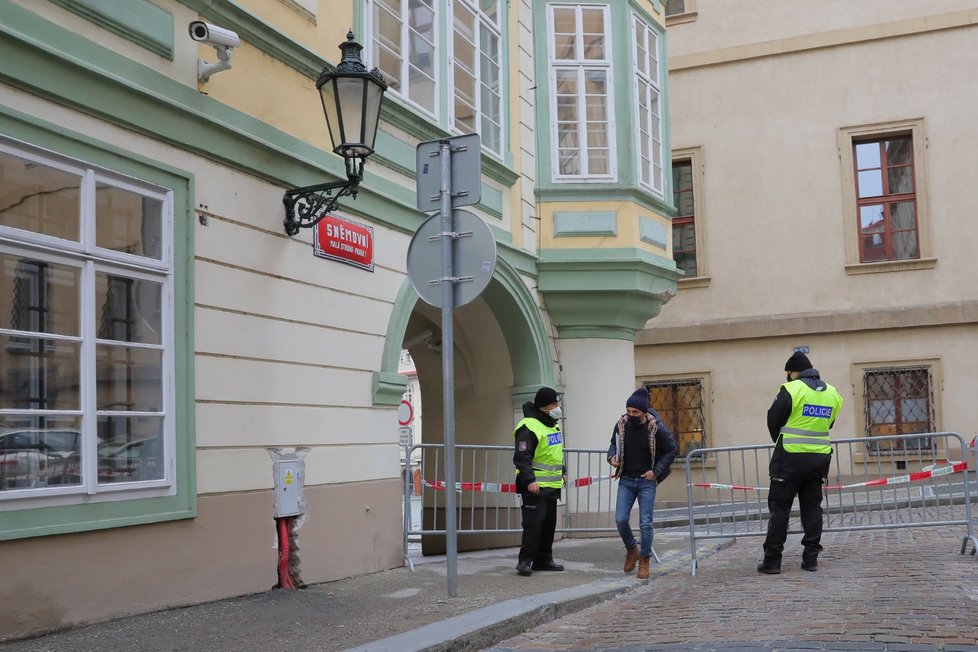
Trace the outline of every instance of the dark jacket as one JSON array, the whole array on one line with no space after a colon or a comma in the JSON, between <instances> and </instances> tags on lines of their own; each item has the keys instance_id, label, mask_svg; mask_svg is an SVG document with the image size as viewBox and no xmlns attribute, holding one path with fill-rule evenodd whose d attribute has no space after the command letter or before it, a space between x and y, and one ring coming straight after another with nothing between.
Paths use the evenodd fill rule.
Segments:
<instances>
[{"instance_id":1,"label":"dark jacket","mask_svg":"<svg viewBox=\"0 0 978 652\"><path fill-rule=\"evenodd\" d=\"M519 493L527 493L527 487L536 480L535 474L532 468L532 462L538 442L536 435L524 425L515 430L515 449L513 461L518 473L516 479L516 488ZM534 406L532 402L526 402L523 406L524 417L536 419L544 425L551 428L557 425L557 420ZM561 489L549 487L541 487L538 496L559 499L561 495ZM566 466L564 466L562 474L566 475Z\"/></svg>"},{"instance_id":2,"label":"dark jacket","mask_svg":"<svg viewBox=\"0 0 978 652\"><path fill-rule=\"evenodd\" d=\"M788 422L792 409L792 399L788 391L782 386L767 413L767 424L770 436L776 445L769 467L771 478L804 479L814 477L827 477L831 462L831 454L809 453L788 453L784 451L780 437L780 430ZM817 369L809 369L799 373L799 379L813 389L825 388L826 384L821 378Z\"/></svg>"},{"instance_id":3,"label":"dark jacket","mask_svg":"<svg viewBox=\"0 0 978 652\"><path fill-rule=\"evenodd\" d=\"M656 412L650 408L648 415L654 419L657 427L654 436L653 466L651 470L655 472L657 484L661 483L671 472L671 465L678 452L678 446L672 434ZM619 426L621 418L614 427L607 456L609 460L618 453L618 446Z\"/></svg>"}]
</instances>

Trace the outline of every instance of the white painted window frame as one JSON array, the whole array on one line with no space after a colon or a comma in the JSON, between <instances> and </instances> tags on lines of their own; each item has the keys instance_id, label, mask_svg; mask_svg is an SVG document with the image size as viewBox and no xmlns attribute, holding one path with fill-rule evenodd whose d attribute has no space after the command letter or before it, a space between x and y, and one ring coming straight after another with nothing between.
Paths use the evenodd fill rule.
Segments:
<instances>
[{"instance_id":1,"label":"white painted window frame","mask_svg":"<svg viewBox=\"0 0 978 652\"><path fill-rule=\"evenodd\" d=\"M0 151L49 167L80 175L80 233L78 242L0 225L0 252L16 255L26 254L34 258L79 269L79 335L71 336L44 333L43 338L80 343L80 410L63 410L0 409L0 415L82 416L82 481L81 485L7 490L0 492L0 511L47 507L176 495L175 366L173 267L173 220L174 204L172 191L47 151L0 137ZM161 338L159 344L125 343L134 348L149 348L162 351L162 412L126 412L125 416L161 416L163 420L164 469L162 479L98 485L97 418L104 415L119 416L119 412L97 410L95 389L97 329L95 312L96 272L108 272L130 278L152 280L161 284ZM162 203L161 237L161 260L96 247L95 182L103 183L158 200ZM0 334L27 337L38 337L38 333L0 328Z\"/></svg>"},{"instance_id":2,"label":"white painted window frame","mask_svg":"<svg viewBox=\"0 0 978 652\"><path fill-rule=\"evenodd\" d=\"M432 69L434 86L433 105L430 109L410 98L409 80L410 64L409 53L398 53L400 60L400 77L403 83L402 88L388 90L409 106L437 120L440 116L440 103L442 83L439 56L439 24L442 4L442 0L434 0L432 7L433 14L432 49L434 59ZM377 0L365 0L365 23L366 31L364 60L369 68L378 66L378 62L371 60L377 34L374 19L374 9ZM402 47L409 43L412 32L408 18L409 0L399 0L400 11L398 18L401 24L401 39Z\"/></svg>"},{"instance_id":3,"label":"white painted window frame","mask_svg":"<svg viewBox=\"0 0 978 652\"><path fill-rule=\"evenodd\" d=\"M615 95L611 53L613 49L610 5L590 3L549 3L547 8L548 60L548 89L551 114L551 169L553 182L587 182L606 183L618 179L616 140L616 130L614 125ZM609 173L604 175L589 174L587 170L586 117L585 97L582 92L578 96L579 129L582 136L578 149L581 160L582 173L578 175L560 174L556 89L556 73L557 69L576 69L578 76L578 88L584 90L584 74L586 70L605 70L607 75L607 126ZM554 8L575 8L577 25L577 51L583 56L583 34L581 30L581 11L583 7L603 9L606 58L599 62L580 57L576 60L556 60L554 35L555 31Z\"/></svg>"},{"instance_id":4,"label":"white painted window frame","mask_svg":"<svg viewBox=\"0 0 978 652\"><path fill-rule=\"evenodd\" d=\"M451 127L455 133L464 133L455 123L454 99L455 95L455 65L456 60L454 44L455 28L455 3L463 5L475 15L476 24L475 31L475 42L472 44L479 59L474 73L476 84L475 110L478 133L483 134L482 127L484 116L481 91L483 84L481 61L482 54L481 27L486 27L497 39L496 57L499 62L497 76L499 83L498 95L500 123L496 126L498 131L497 140L499 149L493 149L486 146L484 137L482 141L483 149L498 158L502 157L505 117L503 97L502 33L500 25L491 20L481 9L479 3L472 0L457 0L449 3L449 22L453 35L449 40L450 54L449 58L448 83L450 90L451 104L450 109Z\"/></svg>"},{"instance_id":5,"label":"white painted window frame","mask_svg":"<svg viewBox=\"0 0 978 652\"><path fill-rule=\"evenodd\" d=\"M634 40L640 30L646 52L650 52L650 41L654 40L655 63L657 70L657 76L661 81L663 74L661 40L653 28L636 13L633 13L632 36L633 67L635 71L635 111L638 129L636 131L636 159L639 183L660 198L664 198L664 179L665 155L663 143L663 122L660 84L643 71L639 64L639 43ZM650 158L649 164L645 165L642 159L643 126L649 135L647 139ZM640 95L644 95L648 110L645 115L640 114ZM659 159L658 174L655 168L655 155L657 151ZM657 116L659 124L658 132L653 128L654 120ZM659 113L652 109L654 105Z\"/></svg>"}]
</instances>

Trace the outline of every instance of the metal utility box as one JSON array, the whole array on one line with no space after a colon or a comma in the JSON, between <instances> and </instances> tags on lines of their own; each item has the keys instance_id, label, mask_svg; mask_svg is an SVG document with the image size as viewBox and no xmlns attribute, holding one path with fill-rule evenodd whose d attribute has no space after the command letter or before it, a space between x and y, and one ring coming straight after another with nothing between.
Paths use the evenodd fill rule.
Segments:
<instances>
[{"instance_id":1,"label":"metal utility box","mask_svg":"<svg viewBox=\"0 0 978 652\"><path fill-rule=\"evenodd\" d=\"M273 472L275 496L274 505L274 518L297 516L304 513L303 487L304 481L304 464L303 459L307 450L299 449L290 454L283 454L277 449L268 449L273 462Z\"/></svg>"}]
</instances>

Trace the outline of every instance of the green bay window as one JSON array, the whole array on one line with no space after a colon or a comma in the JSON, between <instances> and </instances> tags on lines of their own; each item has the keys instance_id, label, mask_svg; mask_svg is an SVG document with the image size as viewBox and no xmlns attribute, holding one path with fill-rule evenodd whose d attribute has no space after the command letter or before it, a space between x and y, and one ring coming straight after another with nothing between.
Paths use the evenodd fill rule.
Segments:
<instances>
[{"instance_id":1,"label":"green bay window","mask_svg":"<svg viewBox=\"0 0 978 652\"><path fill-rule=\"evenodd\" d=\"M638 166L640 183L659 196L663 196L663 131L660 98L660 73L659 69L660 55L660 40L657 34L648 23L644 22L638 15L633 15L633 22L636 105Z\"/></svg>"},{"instance_id":2,"label":"green bay window","mask_svg":"<svg viewBox=\"0 0 978 652\"><path fill-rule=\"evenodd\" d=\"M550 35L548 41L551 113L554 117L551 128L555 181L613 180L617 173L614 144L613 111L612 58L610 8L606 5L578 5L550 4L548 16Z\"/></svg>"}]
</instances>

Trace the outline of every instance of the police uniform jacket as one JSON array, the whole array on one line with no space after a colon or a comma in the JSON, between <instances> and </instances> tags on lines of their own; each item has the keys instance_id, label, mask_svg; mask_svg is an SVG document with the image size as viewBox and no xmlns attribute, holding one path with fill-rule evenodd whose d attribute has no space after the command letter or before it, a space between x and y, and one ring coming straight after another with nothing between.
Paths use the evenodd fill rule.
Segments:
<instances>
[{"instance_id":1,"label":"police uniform jacket","mask_svg":"<svg viewBox=\"0 0 978 652\"><path fill-rule=\"evenodd\" d=\"M792 409L792 399L788 391L782 386L767 413L767 424L771 438L776 444L769 467L769 472L772 478L800 479L819 477L827 477L831 462L831 454L813 453L787 453L783 447L780 432L789 419ZM824 389L827 385L821 379L818 369L808 369L799 373L798 380L802 381L812 389ZM834 426L834 418L829 427Z\"/></svg>"},{"instance_id":2,"label":"police uniform jacket","mask_svg":"<svg viewBox=\"0 0 978 652\"><path fill-rule=\"evenodd\" d=\"M532 465L538 441L537 436L525 426L522 426L515 431L515 451L513 460L517 471L516 488L519 493L527 493L527 486L537 480ZM532 418L537 420L547 427L554 427L558 422L548 414L535 407L532 402L526 402L523 406L523 413L525 418ZM538 496L559 499L561 495L561 488L541 487ZM566 465L561 473L566 476Z\"/></svg>"}]
</instances>

